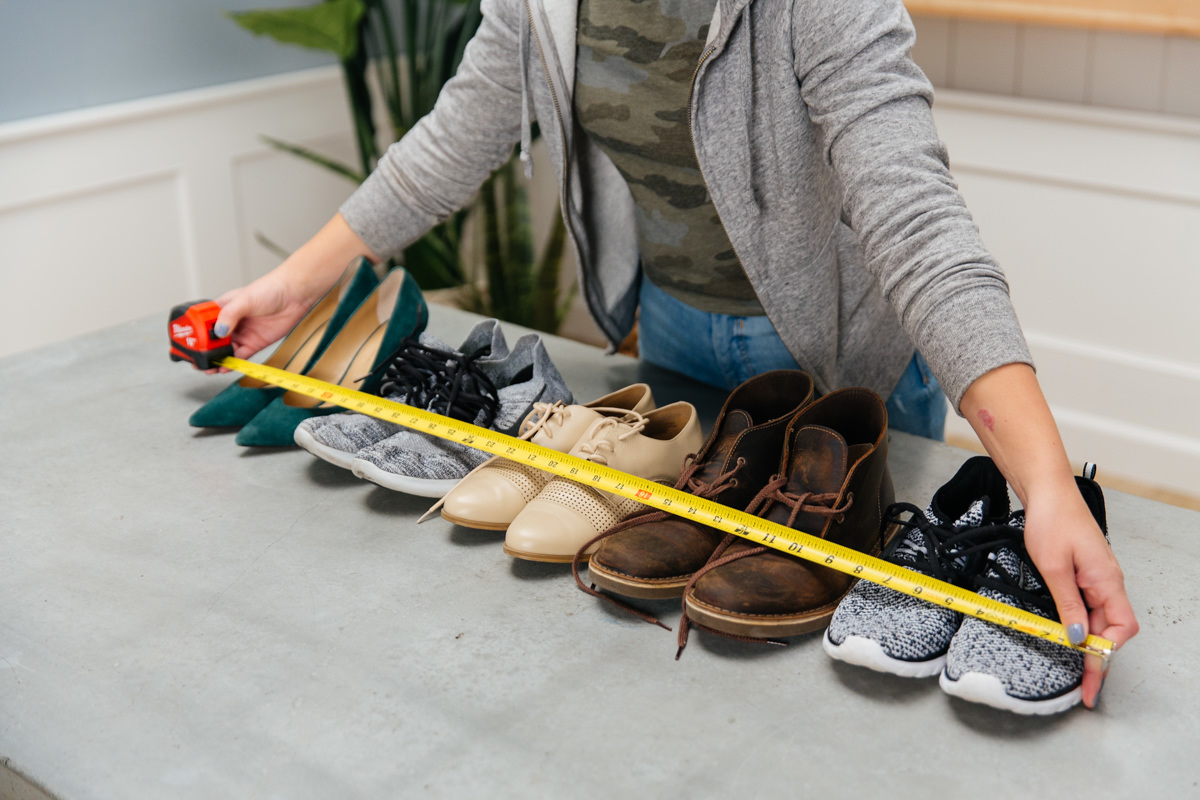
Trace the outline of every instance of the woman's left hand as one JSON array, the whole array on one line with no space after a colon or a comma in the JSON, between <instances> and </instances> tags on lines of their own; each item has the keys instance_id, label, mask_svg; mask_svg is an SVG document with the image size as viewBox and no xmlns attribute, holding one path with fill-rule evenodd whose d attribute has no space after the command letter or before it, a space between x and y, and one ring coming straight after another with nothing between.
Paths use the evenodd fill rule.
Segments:
<instances>
[{"instance_id":1,"label":"woman's left hand","mask_svg":"<svg viewBox=\"0 0 1200 800\"><path fill-rule=\"evenodd\" d=\"M974 381L961 398L960 408L1026 510L1025 545L1030 557L1046 582L1071 643L1081 644L1089 633L1108 638L1118 648L1138 633L1138 624L1125 590L1122 570L1079 490L1056 425L1031 367L1019 362L994 369ZM1086 655L1081 699L1090 708L1094 708L1106 667L1099 656Z\"/></svg>"},{"instance_id":2,"label":"woman's left hand","mask_svg":"<svg viewBox=\"0 0 1200 800\"><path fill-rule=\"evenodd\" d=\"M1080 645L1089 633L1108 639L1118 648L1138 633L1138 624L1124 586L1124 575L1110 547L1072 480L1054 488L1042 487L1026 499L1025 543L1027 551L1052 594L1062 622L1072 642ZM1084 705L1094 709L1108 666L1099 656L1086 655L1082 692Z\"/></svg>"}]
</instances>

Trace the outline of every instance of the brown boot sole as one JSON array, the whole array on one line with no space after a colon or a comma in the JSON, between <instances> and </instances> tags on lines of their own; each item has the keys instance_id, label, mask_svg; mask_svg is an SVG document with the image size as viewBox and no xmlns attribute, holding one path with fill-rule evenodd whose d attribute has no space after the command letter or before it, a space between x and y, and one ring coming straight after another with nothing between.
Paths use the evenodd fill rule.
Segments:
<instances>
[{"instance_id":1,"label":"brown boot sole","mask_svg":"<svg viewBox=\"0 0 1200 800\"><path fill-rule=\"evenodd\" d=\"M542 554L534 553L512 549L506 543L503 547L504 553L512 557L523 560L547 563L571 563L574 559L574 555ZM585 555L580 559L582 563L587 563L590 558L590 555Z\"/></svg>"},{"instance_id":2,"label":"brown boot sole","mask_svg":"<svg viewBox=\"0 0 1200 800\"><path fill-rule=\"evenodd\" d=\"M686 602L687 614L695 622L705 627L731 635L765 639L800 635L817 631L826 627L837 606L836 602L803 615L789 615L778 619L762 616L738 615L703 604L688 597Z\"/></svg>"},{"instance_id":3,"label":"brown boot sole","mask_svg":"<svg viewBox=\"0 0 1200 800\"><path fill-rule=\"evenodd\" d=\"M443 518L452 523L459 526L472 529L499 531L506 531L509 525L504 523L494 523L480 522L454 516L448 513L443 509L440 513Z\"/></svg>"},{"instance_id":4,"label":"brown boot sole","mask_svg":"<svg viewBox=\"0 0 1200 800\"><path fill-rule=\"evenodd\" d=\"M776 617L738 614L704 604L690 597L685 601L688 616L700 625L725 633L756 638L773 638L800 635L820 630L826 627L844 594L834 602L801 614ZM884 533L882 546L873 549L870 555L877 557L900 530L900 525L892 524ZM854 586L855 580L847 588L846 593Z\"/></svg>"},{"instance_id":5,"label":"brown boot sole","mask_svg":"<svg viewBox=\"0 0 1200 800\"><path fill-rule=\"evenodd\" d=\"M596 564L589 564L589 580L597 587L614 594L637 599L668 599L681 597L687 585L688 578L653 583L622 576L608 571Z\"/></svg>"}]
</instances>

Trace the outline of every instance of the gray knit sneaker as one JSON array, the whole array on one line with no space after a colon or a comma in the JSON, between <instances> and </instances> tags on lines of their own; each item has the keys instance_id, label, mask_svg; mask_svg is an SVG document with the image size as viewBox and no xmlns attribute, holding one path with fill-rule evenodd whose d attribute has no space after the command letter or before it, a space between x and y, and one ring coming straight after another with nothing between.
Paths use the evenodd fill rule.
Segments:
<instances>
[{"instance_id":1,"label":"gray knit sneaker","mask_svg":"<svg viewBox=\"0 0 1200 800\"><path fill-rule=\"evenodd\" d=\"M456 485L465 475L490 457L487 453L452 442L405 429L384 440L359 451L353 461L351 468L355 475L396 491L428 497L440 497ZM491 423L478 417L473 423L513 436L536 402L574 402L571 393L550 358L540 337L534 333L521 337L506 360L479 365L491 378L498 390L499 406Z\"/></svg>"},{"instance_id":2,"label":"gray knit sneaker","mask_svg":"<svg viewBox=\"0 0 1200 800\"><path fill-rule=\"evenodd\" d=\"M1083 665L1082 653L1039 638L968 616L951 642L939 686L947 693L962 699L1025 715L1045 715L1065 711L1080 702ZM1040 575L1029 558L1021 539L990 553L986 568L975 583L981 595L1050 619L1058 619L1054 602ZM1093 482L1094 466L1089 464L1077 484L1102 531L1107 535L1103 497L1099 486ZM1024 528L1024 511L1014 512L1011 524L1016 528Z\"/></svg>"},{"instance_id":3,"label":"gray knit sneaker","mask_svg":"<svg viewBox=\"0 0 1200 800\"><path fill-rule=\"evenodd\" d=\"M502 363L510 354L498 320L488 319L475 324L457 351L432 335L423 332L416 340L407 340L380 366L385 372L380 394L387 399L473 422L479 410L471 406L451 410L458 398L450 396L456 374L461 381L462 371L458 368L465 359L486 371L487 365ZM348 411L341 413L307 419L298 426L294 435L296 444L329 463L348 469L359 451L404 430L402 426L367 415Z\"/></svg>"},{"instance_id":4,"label":"gray knit sneaker","mask_svg":"<svg viewBox=\"0 0 1200 800\"><path fill-rule=\"evenodd\" d=\"M989 457L979 456L967 460L952 479L936 492L924 513L911 504L894 504L887 509L886 518L907 528L905 535L896 537L882 556L890 562L957 585L969 584L996 540L1014 536L1008 527L1010 507L1006 481ZM947 650L963 619L959 613L868 581L860 581L838 605L822 643L826 653L835 659L904 677L930 677L938 675L945 664Z\"/></svg>"}]
</instances>

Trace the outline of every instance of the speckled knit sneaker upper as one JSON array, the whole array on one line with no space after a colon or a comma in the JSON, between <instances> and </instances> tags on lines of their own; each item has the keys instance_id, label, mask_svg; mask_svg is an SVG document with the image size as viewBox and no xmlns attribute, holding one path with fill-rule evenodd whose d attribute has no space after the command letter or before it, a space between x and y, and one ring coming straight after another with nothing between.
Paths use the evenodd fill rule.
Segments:
<instances>
[{"instance_id":1,"label":"speckled knit sneaker upper","mask_svg":"<svg viewBox=\"0 0 1200 800\"><path fill-rule=\"evenodd\" d=\"M1006 482L990 458L980 456L967 461L947 484L940 488L924 512L909 504L895 504L888 509L887 518L908 528L883 555L895 564L960 585L968 581L994 542L1012 534L1008 528L1009 503ZM868 581L860 581L839 605L826 632L824 648L832 658L905 677L932 677L941 671L950 642L961 624L962 614ZM900 518L907 511L909 519Z\"/></svg>"}]
</instances>

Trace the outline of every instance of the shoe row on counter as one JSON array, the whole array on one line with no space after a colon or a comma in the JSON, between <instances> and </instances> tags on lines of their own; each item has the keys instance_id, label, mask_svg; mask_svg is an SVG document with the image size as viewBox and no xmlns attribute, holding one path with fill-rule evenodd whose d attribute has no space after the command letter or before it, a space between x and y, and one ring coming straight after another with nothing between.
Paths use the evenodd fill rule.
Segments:
<instances>
[{"instance_id":1,"label":"shoe row on counter","mask_svg":"<svg viewBox=\"0 0 1200 800\"><path fill-rule=\"evenodd\" d=\"M775 371L752 378L731 392L706 439L693 406L683 401L656 408L649 385L636 384L583 404L575 401L537 334L525 335L510 348L496 319L479 322L456 349L424 331L428 314L419 289L401 268L379 280L365 259L351 266L336 285L301 321L265 363L472 423L663 484L884 559L1044 617L1057 619L1052 597L1024 548L1023 511L1011 509L1006 481L988 457L971 457L924 509L896 501L887 461L887 416L883 401L870 390L849 387L815 399L812 378L800 371ZM1083 664L1079 652L981 621L665 512L479 451L242 377L191 416L193 426L239 427L239 445L299 445L317 457L389 489L441 499L430 511L459 526L504 532L504 552L518 559L570 563L580 589L661 625L629 600L682 598L677 659L692 626L741 640L761 642L824 630L823 649L835 659L907 678L938 677L943 690L956 697L1024 714L1053 714L1079 703ZM1076 483L1102 530L1106 530L1103 497L1090 466ZM586 561L589 581L579 578Z\"/></svg>"}]
</instances>

